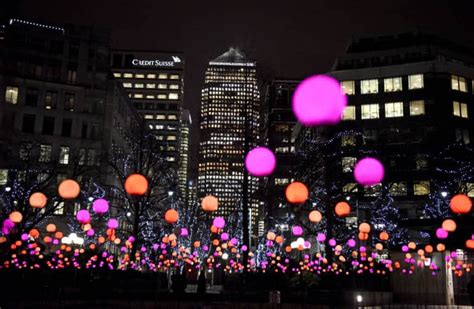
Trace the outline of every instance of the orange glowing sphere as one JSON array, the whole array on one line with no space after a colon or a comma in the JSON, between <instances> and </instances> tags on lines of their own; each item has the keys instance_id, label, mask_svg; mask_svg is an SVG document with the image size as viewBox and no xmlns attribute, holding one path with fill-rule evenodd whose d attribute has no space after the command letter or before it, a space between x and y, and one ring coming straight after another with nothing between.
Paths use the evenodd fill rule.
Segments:
<instances>
[{"instance_id":1,"label":"orange glowing sphere","mask_svg":"<svg viewBox=\"0 0 474 309\"><path fill-rule=\"evenodd\" d=\"M9 218L12 222L16 223L20 223L22 221L23 217L21 213L17 211L13 211L15 212L10 213Z\"/></svg>"},{"instance_id":2,"label":"orange glowing sphere","mask_svg":"<svg viewBox=\"0 0 474 309\"><path fill-rule=\"evenodd\" d=\"M46 195L40 192L35 192L30 196L29 201L30 206L34 208L40 209L45 207L47 203L47 199Z\"/></svg>"},{"instance_id":3,"label":"orange glowing sphere","mask_svg":"<svg viewBox=\"0 0 474 309\"><path fill-rule=\"evenodd\" d=\"M433 251L433 247L430 245L426 245L425 248L425 252L428 253L432 253Z\"/></svg>"},{"instance_id":4,"label":"orange glowing sphere","mask_svg":"<svg viewBox=\"0 0 474 309\"><path fill-rule=\"evenodd\" d=\"M443 229L449 232L454 232L456 230L457 226L454 220L450 219L447 219L443 221L442 226Z\"/></svg>"},{"instance_id":5,"label":"orange glowing sphere","mask_svg":"<svg viewBox=\"0 0 474 309\"><path fill-rule=\"evenodd\" d=\"M441 243L439 243L438 245L437 243L436 249L437 247L437 251L441 252L445 250L445 245Z\"/></svg>"},{"instance_id":6,"label":"orange glowing sphere","mask_svg":"<svg viewBox=\"0 0 474 309\"><path fill-rule=\"evenodd\" d=\"M289 253L293 250L292 249L291 246L286 246L285 249L286 252Z\"/></svg>"},{"instance_id":7,"label":"orange glowing sphere","mask_svg":"<svg viewBox=\"0 0 474 309\"><path fill-rule=\"evenodd\" d=\"M218 233L218 228L216 226L212 225L210 229L212 231L210 232L214 234Z\"/></svg>"},{"instance_id":8,"label":"orange glowing sphere","mask_svg":"<svg viewBox=\"0 0 474 309\"><path fill-rule=\"evenodd\" d=\"M173 209L170 209L166 211L165 216L165 221L170 224L173 224L177 222L179 218L179 215L177 211Z\"/></svg>"},{"instance_id":9,"label":"orange glowing sphere","mask_svg":"<svg viewBox=\"0 0 474 309\"><path fill-rule=\"evenodd\" d=\"M361 231L358 235L359 240L364 241L368 239L368 233L362 232Z\"/></svg>"},{"instance_id":10,"label":"orange glowing sphere","mask_svg":"<svg viewBox=\"0 0 474 309\"><path fill-rule=\"evenodd\" d=\"M36 229L31 229L29 233L30 236L34 238L38 238L40 234L38 230Z\"/></svg>"},{"instance_id":11,"label":"orange glowing sphere","mask_svg":"<svg viewBox=\"0 0 474 309\"><path fill-rule=\"evenodd\" d=\"M59 195L64 199L74 199L78 197L80 193L80 187L78 183L74 180L70 179L66 179L59 184L58 191Z\"/></svg>"},{"instance_id":12,"label":"orange glowing sphere","mask_svg":"<svg viewBox=\"0 0 474 309\"><path fill-rule=\"evenodd\" d=\"M146 178L143 175L139 174L131 174L126 178L125 183L125 188L126 192L130 195L134 195L139 196L143 195L147 192L148 188L148 182Z\"/></svg>"},{"instance_id":13,"label":"orange glowing sphere","mask_svg":"<svg viewBox=\"0 0 474 309\"><path fill-rule=\"evenodd\" d=\"M285 193L287 201L290 203L295 204L300 204L305 203L309 196L309 192L308 189L305 184L295 181L287 186Z\"/></svg>"},{"instance_id":14,"label":"orange glowing sphere","mask_svg":"<svg viewBox=\"0 0 474 309\"><path fill-rule=\"evenodd\" d=\"M275 241L276 235L274 232L271 231L270 230L267 234L266 238L269 240L273 241L274 239Z\"/></svg>"},{"instance_id":15,"label":"orange glowing sphere","mask_svg":"<svg viewBox=\"0 0 474 309\"><path fill-rule=\"evenodd\" d=\"M364 222L359 225L359 232L364 233L369 233L371 230L371 226L367 223Z\"/></svg>"},{"instance_id":16,"label":"orange glowing sphere","mask_svg":"<svg viewBox=\"0 0 474 309\"><path fill-rule=\"evenodd\" d=\"M202 209L207 212L212 212L217 210L218 208L218 200L215 196L209 195L205 197L204 197L201 203Z\"/></svg>"},{"instance_id":17,"label":"orange glowing sphere","mask_svg":"<svg viewBox=\"0 0 474 309\"><path fill-rule=\"evenodd\" d=\"M416 249L416 243L414 242L409 242L408 244L408 248L412 250Z\"/></svg>"},{"instance_id":18,"label":"orange glowing sphere","mask_svg":"<svg viewBox=\"0 0 474 309\"><path fill-rule=\"evenodd\" d=\"M46 231L50 233L54 233L56 230L56 225L52 223L50 225L49 223L46 227Z\"/></svg>"},{"instance_id":19,"label":"orange glowing sphere","mask_svg":"<svg viewBox=\"0 0 474 309\"><path fill-rule=\"evenodd\" d=\"M466 248L470 249L474 249L474 240L470 239L466 241Z\"/></svg>"},{"instance_id":20,"label":"orange glowing sphere","mask_svg":"<svg viewBox=\"0 0 474 309\"><path fill-rule=\"evenodd\" d=\"M375 246L376 249L380 251L383 250L383 244L379 243L378 242Z\"/></svg>"},{"instance_id":21,"label":"orange glowing sphere","mask_svg":"<svg viewBox=\"0 0 474 309\"><path fill-rule=\"evenodd\" d=\"M350 205L346 202L340 202L336 204L335 208L335 212L337 216L342 217L348 216L351 210L351 209Z\"/></svg>"},{"instance_id":22,"label":"orange glowing sphere","mask_svg":"<svg viewBox=\"0 0 474 309\"><path fill-rule=\"evenodd\" d=\"M284 238L281 236L277 236L275 239L276 243L280 244L284 242Z\"/></svg>"},{"instance_id":23,"label":"orange glowing sphere","mask_svg":"<svg viewBox=\"0 0 474 309\"><path fill-rule=\"evenodd\" d=\"M55 238L60 239L64 237L62 236L64 236L62 232L59 231L55 233Z\"/></svg>"},{"instance_id":24,"label":"orange glowing sphere","mask_svg":"<svg viewBox=\"0 0 474 309\"><path fill-rule=\"evenodd\" d=\"M193 245L195 248L199 248L200 246L200 242L199 241L195 241L193 244Z\"/></svg>"},{"instance_id":25,"label":"orange glowing sphere","mask_svg":"<svg viewBox=\"0 0 474 309\"><path fill-rule=\"evenodd\" d=\"M385 241L387 241L389 239L389 235L386 231L382 231L379 235L380 240Z\"/></svg>"},{"instance_id":26,"label":"orange glowing sphere","mask_svg":"<svg viewBox=\"0 0 474 309\"><path fill-rule=\"evenodd\" d=\"M464 214L469 213L472 207L472 203L471 199L467 196L463 194L458 194L453 197L450 202L450 207L452 212L458 214Z\"/></svg>"},{"instance_id":27,"label":"orange glowing sphere","mask_svg":"<svg viewBox=\"0 0 474 309\"><path fill-rule=\"evenodd\" d=\"M318 210L314 210L310 212L308 216L310 221L314 223L317 223L321 221L322 219L322 214Z\"/></svg>"}]
</instances>

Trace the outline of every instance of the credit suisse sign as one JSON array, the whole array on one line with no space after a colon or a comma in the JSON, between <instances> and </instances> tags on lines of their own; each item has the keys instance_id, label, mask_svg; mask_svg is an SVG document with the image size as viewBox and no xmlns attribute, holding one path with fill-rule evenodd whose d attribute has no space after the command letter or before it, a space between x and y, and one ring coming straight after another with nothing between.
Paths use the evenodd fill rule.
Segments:
<instances>
[{"instance_id":1,"label":"credit suisse sign","mask_svg":"<svg viewBox=\"0 0 474 309\"><path fill-rule=\"evenodd\" d=\"M171 56L172 60L147 59L140 59L136 58L132 60L132 65L138 67L174 67L181 63L182 62L179 56Z\"/></svg>"}]
</instances>

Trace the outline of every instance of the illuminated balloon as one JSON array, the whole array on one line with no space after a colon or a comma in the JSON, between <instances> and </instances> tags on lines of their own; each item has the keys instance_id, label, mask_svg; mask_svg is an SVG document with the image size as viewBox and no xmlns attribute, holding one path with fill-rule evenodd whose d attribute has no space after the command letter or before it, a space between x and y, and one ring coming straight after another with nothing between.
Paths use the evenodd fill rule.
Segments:
<instances>
[{"instance_id":1,"label":"illuminated balloon","mask_svg":"<svg viewBox=\"0 0 474 309\"><path fill-rule=\"evenodd\" d=\"M31 229L29 233L30 236L36 239L37 238L39 237L40 233L37 229Z\"/></svg>"},{"instance_id":2,"label":"illuminated balloon","mask_svg":"<svg viewBox=\"0 0 474 309\"><path fill-rule=\"evenodd\" d=\"M335 208L335 212L337 216L342 217L348 216L350 213L351 209L350 205L346 202L340 202L336 204Z\"/></svg>"},{"instance_id":3,"label":"illuminated balloon","mask_svg":"<svg viewBox=\"0 0 474 309\"><path fill-rule=\"evenodd\" d=\"M148 188L148 182L146 178L143 175L139 174L131 174L126 178L125 183L125 188L126 192L130 195L134 195L139 196L143 195L147 192Z\"/></svg>"},{"instance_id":4,"label":"illuminated balloon","mask_svg":"<svg viewBox=\"0 0 474 309\"><path fill-rule=\"evenodd\" d=\"M276 165L276 160L275 156L271 150L265 147L256 147L248 152L245 158L245 164L246 168L250 175L254 176L259 177L269 176L274 170Z\"/></svg>"},{"instance_id":5,"label":"illuminated balloon","mask_svg":"<svg viewBox=\"0 0 474 309\"><path fill-rule=\"evenodd\" d=\"M14 223L20 223L22 221L23 217L23 216L20 212L16 211L15 211L11 213L10 212L9 219Z\"/></svg>"},{"instance_id":6,"label":"illuminated balloon","mask_svg":"<svg viewBox=\"0 0 474 309\"><path fill-rule=\"evenodd\" d=\"M322 219L322 214L318 210L314 210L310 212L308 216L310 221L314 223L317 223L321 221Z\"/></svg>"},{"instance_id":7,"label":"illuminated balloon","mask_svg":"<svg viewBox=\"0 0 474 309\"><path fill-rule=\"evenodd\" d=\"M117 219L112 218L108 220L107 227L110 229L117 229L119 225L119 223Z\"/></svg>"},{"instance_id":8,"label":"illuminated balloon","mask_svg":"<svg viewBox=\"0 0 474 309\"><path fill-rule=\"evenodd\" d=\"M300 204L305 203L309 196L309 192L307 187L303 183L295 181L288 185L285 192L286 198L289 203L298 204Z\"/></svg>"},{"instance_id":9,"label":"illuminated balloon","mask_svg":"<svg viewBox=\"0 0 474 309\"><path fill-rule=\"evenodd\" d=\"M452 212L458 214L465 214L470 212L472 206L472 202L470 198L467 196L463 194L458 194L453 197L450 202L450 207Z\"/></svg>"},{"instance_id":10,"label":"illuminated balloon","mask_svg":"<svg viewBox=\"0 0 474 309\"><path fill-rule=\"evenodd\" d=\"M445 219L442 224L442 229L446 230L448 232L454 232L456 230L457 226L454 220L450 219Z\"/></svg>"},{"instance_id":11,"label":"illuminated balloon","mask_svg":"<svg viewBox=\"0 0 474 309\"><path fill-rule=\"evenodd\" d=\"M326 239L326 235L322 233L318 233L316 239L320 242L324 242Z\"/></svg>"},{"instance_id":12,"label":"illuminated balloon","mask_svg":"<svg viewBox=\"0 0 474 309\"><path fill-rule=\"evenodd\" d=\"M179 218L179 215L177 211L173 209L170 209L166 211L165 216L165 221L170 224L173 224L177 222Z\"/></svg>"},{"instance_id":13,"label":"illuminated balloon","mask_svg":"<svg viewBox=\"0 0 474 309\"><path fill-rule=\"evenodd\" d=\"M436 231L436 234L437 238L442 239L446 239L448 236L448 232L442 228L438 228Z\"/></svg>"},{"instance_id":14,"label":"illuminated balloon","mask_svg":"<svg viewBox=\"0 0 474 309\"><path fill-rule=\"evenodd\" d=\"M369 233L371 230L371 228L369 224L364 222L359 225L359 232L364 233Z\"/></svg>"},{"instance_id":15,"label":"illuminated balloon","mask_svg":"<svg viewBox=\"0 0 474 309\"><path fill-rule=\"evenodd\" d=\"M441 243L439 243L438 245L437 243L436 249L437 247L437 251L442 252L446 249L445 245Z\"/></svg>"},{"instance_id":16,"label":"illuminated balloon","mask_svg":"<svg viewBox=\"0 0 474 309\"><path fill-rule=\"evenodd\" d=\"M470 239L466 241L466 248L471 249L471 250L474 249L474 240Z\"/></svg>"},{"instance_id":17,"label":"illuminated balloon","mask_svg":"<svg viewBox=\"0 0 474 309\"><path fill-rule=\"evenodd\" d=\"M374 158L367 157L362 159L357 162L354 168L354 176L356 181L361 185L366 186L370 186L375 185L382 182L384 178L384 168L382 164L378 160Z\"/></svg>"},{"instance_id":18,"label":"illuminated balloon","mask_svg":"<svg viewBox=\"0 0 474 309\"><path fill-rule=\"evenodd\" d=\"M92 207L95 213L99 214L103 214L108 212L109 208L109 204L107 200L103 199L96 199L93 203Z\"/></svg>"},{"instance_id":19,"label":"illuminated balloon","mask_svg":"<svg viewBox=\"0 0 474 309\"><path fill-rule=\"evenodd\" d=\"M204 197L201 203L202 209L207 212L212 212L217 210L218 208L218 200L215 196L209 195L205 197Z\"/></svg>"},{"instance_id":20,"label":"illuminated balloon","mask_svg":"<svg viewBox=\"0 0 474 309\"><path fill-rule=\"evenodd\" d=\"M359 232L358 236L359 240L364 241L368 239L368 233L363 232Z\"/></svg>"},{"instance_id":21,"label":"illuminated balloon","mask_svg":"<svg viewBox=\"0 0 474 309\"><path fill-rule=\"evenodd\" d=\"M292 227L292 234L295 236L301 236L303 233L303 228L300 226L296 225Z\"/></svg>"},{"instance_id":22,"label":"illuminated balloon","mask_svg":"<svg viewBox=\"0 0 474 309\"><path fill-rule=\"evenodd\" d=\"M385 241L387 241L389 239L389 235L386 231L382 231L379 235L380 240Z\"/></svg>"},{"instance_id":23,"label":"illuminated balloon","mask_svg":"<svg viewBox=\"0 0 474 309\"><path fill-rule=\"evenodd\" d=\"M213 222L213 226L214 226L219 229L222 229L225 225L225 221L223 217L218 217L214 218Z\"/></svg>"},{"instance_id":24,"label":"illuminated balloon","mask_svg":"<svg viewBox=\"0 0 474 309\"><path fill-rule=\"evenodd\" d=\"M76 217L79 223L84 224L89 223L90 221L90 215L89 211L82 209L84 210L79 210L76 215Z\"/></svg>"},{"instance_id":25,"label":"illuminated balloon","mask_svg":"<svg viewBox=\"0 0 474 309\"><path fill-rule=\"evenodd\" d=\"M430 245L426 245L425 247L425 251L428 253L432 253L433 251L433 247Z\"/></svg>"},{"instance_id":26,"label":"illuminated balloon","mask_svg":"<svg viewBox=\"0 0 474 309\"><path fill-rule=\"evenodd\" d=\"M45 207L47 203L47 198L44 193L38 192L36 192L32 194L29 199L30 206L34 208L40 209Z\"/></svg>"},{"instance_id":27,"label":"illuminated balloon","mask_svg":"<svg viewBox=\"0 0 474 309\"><path fill-rule=\"evenodd\" d=\"M275 240L276 236L277 235L273 232L271 231L270 230L267 234L266 238L269 240L273 240L271 241Z\"/></svg>"},{"instance_id":28,"label":"illuminated balloon","mask_svg":"<svg viewBox=\"0 0 474 309\"><path fill-rule=\"evenodd\" d=\"M292 109L295 116L300 123L306 126L331 125L338 124L341 120L341 116L347 104L347 98L341 90L341 87L338 81L331 77L323 75L315 75L303 80L297 87L292 98Z\"/></svg>"},{"instance_id":29,"label":"illuminated balloon","mask_svg":"<svg viewBox=\"0 0 474 309\"><path fill-rule=\"evenodd\" d=\"M46 227L46 231L50 233L54 233L56 230L56 225L52 223L48 224Z\"/></svg>"},{"instance_id":30,"label":"illuminated balloon","mask_svg":"<svg viewBox=\"0 0 474 309\"><path fill-rule=\"evenodd\" d=\"M59 184L58 191L59 195L64 199L74 199L78 197L80 193L80 187L78 183L74 180L70 179L66 179Z\"/></svg>"},{"instance_id":31,"label":"illuminated balloon","mask_svg":"<svg viewBox=\"0 0 474 309\"><path fill-rule=\"evenodd\" d=\"M408 248L412 250L415 250L416 248L416 243L414 242L409 242L408 244Z\"/></svg>"},{"instance_id":32,"label":"illuminated balloon","mask_svg":"<svg viewBox=\"0 0 474 309\"><path fill-rule=\"evenodd\" d=\"M350 239L347 241L347 245L352 248L356 246L356 241L354 239Z\"/></svg>"}]
</instances>

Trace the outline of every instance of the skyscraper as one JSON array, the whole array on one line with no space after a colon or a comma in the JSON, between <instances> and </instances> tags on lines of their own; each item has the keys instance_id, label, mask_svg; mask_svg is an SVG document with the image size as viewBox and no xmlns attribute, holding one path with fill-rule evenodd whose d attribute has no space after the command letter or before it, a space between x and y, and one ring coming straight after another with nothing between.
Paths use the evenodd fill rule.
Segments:
<instances>
[{"instance_id":1,"label":"skyscraper","mask_svg":"<svg viewBox=\"0 0 474 309\"><path fill-rule=\"evenodd\" d=\"M191 115L189 110L183 110L181 114L180 133L180 157L178 174L179 178L179 189L182 197L185 198L186 196L186 188L188 179L189 159L189 141L190 127L192 122Z\"/></svg>"},{"instance_id":2,"label":"skyscraper","mask_svg":"<svg viewBox=\"0 0 474 309\"><path fill-rule=\"evenodd\" d=\"M256 145L259 135L259 119L260 97L257 85L256 68L256 63L247 59L242 52L234 48L230 48L227 52L210 62L205 74L205 80L202 92L198 181L198 197L201 198L209 194L215 195L219 200L219 207L217 214L225 216L236 215L235 211L242 202L244 195L244 153ZM258 183L257 178L249 177L247 193L250 217L250 230L254 228L258 213L258 202L255 195Z\"/></svg>"}]
</instances>

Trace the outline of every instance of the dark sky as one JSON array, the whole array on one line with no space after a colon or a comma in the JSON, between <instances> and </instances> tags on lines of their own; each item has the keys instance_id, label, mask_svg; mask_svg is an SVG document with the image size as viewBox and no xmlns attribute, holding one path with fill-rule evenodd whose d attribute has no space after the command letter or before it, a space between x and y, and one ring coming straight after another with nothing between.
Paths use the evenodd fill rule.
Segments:
<instances>
[{"instance_id":1,"label":"dark sky","mask_svg":"<svg viewBox=\"0 0 474 309\"><path fill-rule=\"evenodd\" d=\"M114 48L172 50L185 52L186 63L185 86L185 106L191 110L196 121L199 112L200 91L207 62L222 53L230 46L240 47L267 70L279 76L300 77L328 71L337 56L342 54L352 34L395 32L420 28L462 42L472 44L474 40L473 24L474 0L350 0L298 0L276 1L258 0L246 1L143 0L0 0L16 4L17 16L44 22L61 24L67 22L109 28L112 32ZM196 138L192 143L197 144Z\"/></svg>"}]
</instances>

